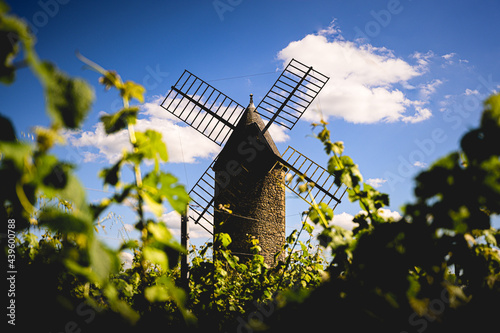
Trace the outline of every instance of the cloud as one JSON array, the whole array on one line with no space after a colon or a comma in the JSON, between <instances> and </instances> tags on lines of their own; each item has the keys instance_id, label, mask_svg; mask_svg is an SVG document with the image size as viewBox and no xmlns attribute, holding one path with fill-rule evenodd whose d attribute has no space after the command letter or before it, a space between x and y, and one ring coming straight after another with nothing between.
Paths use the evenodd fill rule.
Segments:
<instances>
[{"instance_id":1,"label":"cloud","mask_svg":"<svg viewBox=\"0 0 500 333\"><path fill-rule=\"evenodd\" d=\"M135 126L136 131L145 131L148 129L156 130L162 134L163 141L166 143L169 156L169 162L177 163L182 162L189 163L193 163L199 158L212 158L219 152L220 147L194 129L186 125L159 105L164 97L156 96L153 100L142 105L137 122ZM105 133L102 123L98 123L89 131L67 131L64 135L71 145L82 150L83 162L90 162L102 159L110 163L116 162L120 157L124 149L130 151L131 147L129 140L128 131L124 129L116 133L109 135ZM95 150L98 152L90 151L85 151L84 149Z\"/></svg>"},{"instance_id":2,"label":"cloud","mask_svg":"<svg viewBox=\"0 0 500 333\"><path fill-rule=\"evenodd\" d=\"M164 221L174 236L180 236L181 232L180 230L181 226L181 216L175 211L171 211L173 212L166 213L161 216L160 220ZM213 236L207 232L200 224L195 224L190 218L189 220L188 229L189 239L200 238L210 238ZM195 216L195 214L190 210L190 216ZM206 225L207 228L212 226Z\"/></svg>"},{"instance_id":3,"label":"cloud","mask_svg":"<svg viewBox=\"0 0 500 333\"><path fill-rule=\"evenodd\" d=\"M332 223L345 229L350 230L357 226L357 223L352 222L352 220L354 216L350 214L343 212L344 213L336 214L334 216L333 221Z\"/></svg>"},{"instance_id":4,"label":"cloud","mask_svg":"<svg viewBox=\"0 0 500 333\"><path fill-rule=\"evenodd\" d=\"M431 113L429 109L419 107L420 101L410 100L398 87L413 87L407 82L421 75L428 69L429 59L435 56L432 52L424 53L413 53L412 58L416 60L415 66L394 56L394 52L386 48L375 47L369 44L361 44L345 40L340 34L340 30L334 24L316 34L309 34L300 40L292 42L278 53L278 58L285 63L295 58L313 67L324 74L330 77L328 84L324 87L319 97L322 108L321 112L325 118L338 117L353 123L362 123L393 122L397 121L414 122L422 121L430 117ZM304 115L305 120L317 121L319 116L309 109ZM432 89L432 82L427 88ZM439 84L436 80L434 86Z\"/></svg>"},{"instance_id":5,"label":"cloud","mask_svg":"<svg viewBox=\"0 0 500 333\"><path fill-rule=\"evenodd\" d=\"M423 73L428 71L430 66L431 60L436 57L435 53L431 51L429 51L425 53L418 52L414 52L411 56L417 63L417 64L416 68Z\"/></svg>"},{"instance_id":6,"label":"cloud","mask_svg":"<svg viewBox=\"0 0 500 333\"><path fill-rule=\"evenodd\" d=\"M431 117L432 116L432 112L427 108L423 108L418 106L415 106L416 113L412 116L405 116L401 118L402 121L406 123L417 123L427 119Z\"/></svg>"},{"instance_id":7,"label":"cloud","mask_svg":"<svg viewBox=\"0 0 500 333\"><path fill-rule=\"evenodd\" d=\"M132 267L132 266L134 255L128 252L121 251L119 254L121 261L123 264L123 269L126 270Z\"/></svg>"},{"instance_id":8,"label":"cloud","mask_svg":"<svg viewBox=\"0 0 500 333\"><path fill-rule=\"evenodd\" d=\"M428 165L427 164L421 161L417 161L413 163L414 164L412 165L420 168L424 168Z\"/></svg>"},{"instance_id":9,"label":"cloud","mask_svg":"<svg viewBox=\"0 0 500 333\"><path fill-rule=\"evenodd\" d=\"M379 215L384 218L388 220L399 221L402 217L400 213L396 211L392 211L389 209L380 208L378 211Z\"/></svg>"},{"instance_id":10,"label":"cloud","mask_svg":"<svg viewBox=\"0 0 500 333\"><path fill-rule=\"evenodd\" d=\"M285 142L289 139L289 135L286 133L286 129L284 127L277 125L273 123L269 128L269 132L274 142Z\"/></svg>"},{"instance_id":11,"label":"cloud","mask_svg":"<svg viewBox=\"0 0 500 333\"><path fill-rule=\"evenodd\" d=\"M382 186L383 184L387 182L387 180L386 179L378 178L371 178L367 180L366 179L366 183L374 187L374 188L378 188Z\"/></svg>"},{"instance_id":12,"label":"cloud","mask_svg":"<svg viewBox=\"0 0 500 333\"><path fill-rule=\"evenodd\" d=\"M348 213L344 212L339 214L335 214L332 223L336 225L345 228L343 229L351 230L359 224L352 222L354 216ZM377 213L388 221L399 221L402 217L400 213L396 211L392 211L389 209L380 208ZM359 211L358 214L366 214L366 211Z\"/></svg>"},{"instance_id":13,"label":"cloud","mask_svg":"<svg viewBox=\"0 0 500 333\"><path fill-rule=\"evenodd\" d=\"M437 87L438 87L443 84L443 81L439 80L440 79L436 79L426 84L422 84L420 87L420 93L422 97L422 98L427 100L430 96L436 92Z\"/></svg>"},{"instance_id":14,"label":"cloud","mask_svg":"<svg viewBox=\"0 0 500 333\"><path fill-rule=\"evenodd\" d=\"M176 163L195 163L198 159L213 158L218 154L221 148L216 144L160 106L164 96L155 96L151 101L144 103L141 107L135 128L136 131L142 132L150 129L160 132L168 150L169 162ZM63 135L72 146L77 148L84 162L93 162L103 160L113 164L122 156L123 150L131 151L128 133L125 129L110 135L106 134L102 123L98 123L89 131L65 131ZM290 138L283 127L274 124L268 129L275 142L284 142ZM206 124L213 127L216 122L208 123L209 117L207 117ZM199 122L192 126L198 126Z\"/></svg>"},{"instance_id":15,"label":"cloud","mask_svg":"<svg viewBox=\"0 0 500 333\"><path fill-rule=\"evenodd\" d=\"M478 95L480 94L478 90L476 89L474 90L468 89L467 88L464 94L467 96L472 95Z\"/></svg>"},{"instance_id":16,"label":"cloud","mask_svg":"<svg viewBox=\"0 0 500 333\"><path fill-rule=\"evenodd\" d=\"M448 53L450 54L446 54L441 57L444 58L446 60L448 60L452 58L457 54L455 53Z\"/></svg>"}]
</instances>

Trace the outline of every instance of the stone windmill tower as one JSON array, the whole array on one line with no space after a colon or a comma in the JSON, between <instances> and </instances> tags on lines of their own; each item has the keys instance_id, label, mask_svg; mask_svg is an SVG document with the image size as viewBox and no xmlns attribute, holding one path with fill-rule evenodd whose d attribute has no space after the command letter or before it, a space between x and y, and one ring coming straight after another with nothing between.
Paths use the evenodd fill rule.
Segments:
<instances>
[{"instance_id":1,"label":"stone windmill tower","mask_svg":"<svg viewBox=\"0 0 500 333\"><path fill-rule=\"evenodd\" d=\"M269 132L261 134L266 125L256 111L251 94L250 103L237 124L232 134L219 155L213 167L216 179L223 179L229 165L234 165L232 181L226 184L216 182L214 203L215 207L214 222L215 233L222 232L229 234L233 241L229 248L236 254L245 257L250 251L251 244L246 241L249 237L257 238L262 249L261 253L268 264L273 264L274 256L279 251L285 240L285 171L280 168L273 168L277 161L276 156L281 156ZM232 211L229 214L226 209Z\"/></svg>"},{"instance_id":2,"label":"stone windmill tower","mask_svg":"<svg viewBox=\"0 0 500 333\"><path fill-rule=\"evenodd\" d=\"M334 183L334 178L322 167L291 147L281 155L274 143L268 130L273 123L291 130L328 81L327 77L293 58L256 108L251 94L249 106L245 108L202 80L186 70L171 89L161 106L196 130L224 148L203 174L189 193L191 198L189 218L183 219L183 239L187 241L187 224L190 219L215 236L219 233L228 233L232 240L230 250L244 260L252 255L248 241L249 237L258 238L266 264L273 265L275 255L285 242L285 186L310 204L309 198L314 198L314 202L339 203L345 191L340 191L340 197L336 196L340 189ZM298 184L296 175L310 187L306 193L297 190Z\"/></svg>"}]
</instances>

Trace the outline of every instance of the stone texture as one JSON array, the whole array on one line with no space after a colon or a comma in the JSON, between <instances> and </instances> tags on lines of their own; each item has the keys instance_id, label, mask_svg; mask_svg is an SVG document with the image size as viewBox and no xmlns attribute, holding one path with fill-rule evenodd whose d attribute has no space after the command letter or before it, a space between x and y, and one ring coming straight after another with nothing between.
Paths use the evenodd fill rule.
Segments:
<instances>
[{"instance_id":1,"label":"stone texture","mask_svg":"<svg viewBox=\"0 0 500 333\"><path fill-rule=\"evenodd\" d=\"M254 111L253 103L251 103L242 117L225 146L214 166L216 182L214 234L222 232L229 234L232 240L230 249L243 260L251 257L249 238L254 237L258 239L266 263L271 266L275 263L274 256L281 248L285 241L285 191L284 180L285 172L281 170L271 170L276 162L275 156L279 153L268 131L262 136L260 131L265 127L261 118ZM223 206L227 207L232 213L225 212Z\"/></svg>"}]
</instances>

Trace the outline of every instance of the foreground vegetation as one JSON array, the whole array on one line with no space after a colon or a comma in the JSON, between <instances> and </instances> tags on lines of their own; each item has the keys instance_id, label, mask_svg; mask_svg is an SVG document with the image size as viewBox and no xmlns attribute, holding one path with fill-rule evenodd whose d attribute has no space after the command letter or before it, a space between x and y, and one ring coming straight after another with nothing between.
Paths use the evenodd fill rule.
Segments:
<instances>
[{"instance_id":1,"label":"foreground vegetation","mask_svg":"<svg viewBox=\"0 0 500 333\"><path fill-rule=\"evenodd\" d=\"M130 81L123 81L116 72L106 70L79 54L80 59L100 74L100 82L108 89L116 89L123 100L123 109L100 118L108 135L127 129L131 147L117 162L100 173L103 183L114 188L116 194L93 205L86 201L85 192L74 173L75 166L61 160L51 152L56 144L64 141L61 131L80 127L93 103L93 89L81 79L69 77L52 64L39 59L34 49L34 40L26 24L8 13L7 7L0 1L0 82L12 85L18 67L27 66L36 76L45 90L47 112L52 125L35 128L35 144L20 141L10 120L0 116L0 178L2 182L0 197L0 216L16 234L14 249L2 237L2 260L15 266L17 270L15 328L35 325L41 332L69 332L110 330L131 331L170 329L177 331L295 331L312 328L356 332L375 330L387 332L447 332L496 327L495 315L499 313L500 277L499 232L491 226L491 217L500 213L500 95L490 97L486 102L479 126L463 135L460 150L440 159L416 178L415 202L406 205L399 221L385 220L379 210L389 204L389 197L363 182L358 166L344 152L344 143L332 140L326 123L314 124L315 134L328 156L328 169L339 183L347 185L350 201L359 202L362 212L353 218L357 226L351 231L332 224L333 211L324 204L314 205L305 213L303 226L288 237L283 249L286 260L271 269L264 264L257 243L253 241L255 255L251 261L242 263L227 248L231 240L228 235L220 234L215 242L190 251L191 261L189 287L180 288L178 258L187 251L178 244L160 218L165 202L181 214L190 199L173 174L161 171L160 164L168 161L167 150L160 133L152 131L136 132L134 126L140 108L131 102L143 103L144 87ZM124 241L118 250L111 249L96 235L104 213L126 201L134 202L136 215L135 226L142 236L138 241ZM132 268L121 269L120 251L134 251ZM129 183L120 176L123 168L132 168L134 179ZM321 249L314 248L311 235L315 227L319 232L318 239ZM147 159L155 165L147 173L140 170ZM214 247L221 250L215 261L208 254ZM299 233L310 234L309 242L298 241ZM321 251L331 254L331 262L323 261ZM145 214L145 206L155 215Z\"/></svg>"}]
</instances>

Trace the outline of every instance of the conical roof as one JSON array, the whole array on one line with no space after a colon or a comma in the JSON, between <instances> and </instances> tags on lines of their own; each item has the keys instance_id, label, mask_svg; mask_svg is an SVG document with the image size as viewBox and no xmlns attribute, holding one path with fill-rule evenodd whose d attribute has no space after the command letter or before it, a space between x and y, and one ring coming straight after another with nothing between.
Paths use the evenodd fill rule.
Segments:
<instances>
[{"instance_id":1,"label":"conical roof","mask_svg":"<svg viewBox=\"0 0 500 333\"><path fill-rule=\"evenodd\" d=\"M220 154L218 159L213 168L217 170L219 164L230 159L239 160L238 156L245 145L246 144L252 145L253 142L252 137L257 138L258 143L265 146L265 149L274 155L280 155L278 150L268 130L266 131L263 136L260 134L265 127L264 122L258 113L255 112L256 108L253 102L253 95L250 95L250 100L249 104L243 113L233 132L227 142Z\"/></svg>"}]
</instances>

